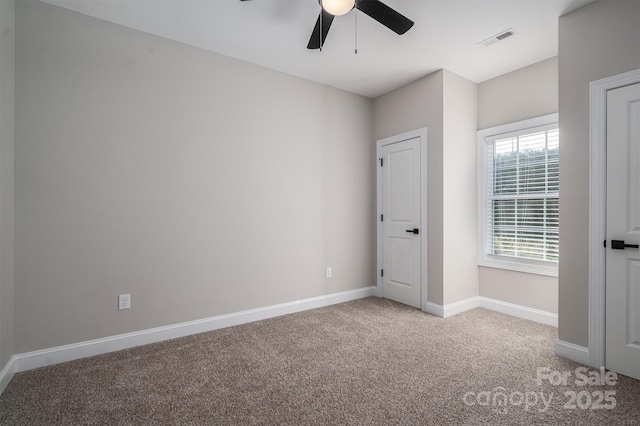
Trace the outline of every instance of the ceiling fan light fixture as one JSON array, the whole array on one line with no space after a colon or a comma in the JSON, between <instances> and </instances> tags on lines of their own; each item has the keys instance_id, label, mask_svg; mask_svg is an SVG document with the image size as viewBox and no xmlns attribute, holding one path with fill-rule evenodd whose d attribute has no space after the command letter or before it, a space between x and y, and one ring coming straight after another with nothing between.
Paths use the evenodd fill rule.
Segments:
<instances>
[{"instance_id":1,"label":"ceiling fan light fixture","mask_svg":"<svg viewBox=\"0 0 640 426\"><path fill-rule=\"evenodd\" d=\"M347 13L353 9L355 5L355 0L321 0L321 7L328 13L334 16L338 16L343 15Z\"/></svg>"}]
</instances>

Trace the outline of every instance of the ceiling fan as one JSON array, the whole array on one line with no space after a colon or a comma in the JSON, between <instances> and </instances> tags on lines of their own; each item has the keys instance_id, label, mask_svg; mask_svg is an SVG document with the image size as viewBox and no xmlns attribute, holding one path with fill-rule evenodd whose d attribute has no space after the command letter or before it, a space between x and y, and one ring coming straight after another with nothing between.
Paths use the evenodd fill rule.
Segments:
<instances>
[{"instance_id":1,"label":"ceiling fan","mask_svg":"<svg viewBox=\"0 0 640 426\"><path fill-rule=\"evenodd\" d=\"M361 11L396 33L401 35L407 32L415 23L379 0L318 0L321 6L321 10L307 46L308 49L320 49L323 45L335 16L343 15L354 9Z\"/></svg>"}]
</instances>

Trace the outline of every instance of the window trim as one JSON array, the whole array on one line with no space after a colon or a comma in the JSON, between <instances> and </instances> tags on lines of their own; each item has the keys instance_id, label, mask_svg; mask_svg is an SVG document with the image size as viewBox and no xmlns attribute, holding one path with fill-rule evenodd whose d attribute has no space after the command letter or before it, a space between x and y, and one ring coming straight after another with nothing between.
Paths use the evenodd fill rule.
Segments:
<instances>
[{"instance_id":1,"label":"window trim","mask_svg":"<svg viewBox=\"0 0 640 426\"><path fill-rule=\"evenodd\" d=\"M478 221L477 226L477 243L478 265L480 266L510 270L528 273L558 277L558 262L550 261L542 261L509 257L490 254L486 252L487 241L486 228L486 197L487 173L485 157L487 153L486 148L486 139L493 139L514 133L521 134L529 131L534 132L541 128L547 128L551 125L559 125L559 114L555 113L534 118L480 130L477 133L477 171L478 175L477 200Z\"/></svg>"}]
</instances>

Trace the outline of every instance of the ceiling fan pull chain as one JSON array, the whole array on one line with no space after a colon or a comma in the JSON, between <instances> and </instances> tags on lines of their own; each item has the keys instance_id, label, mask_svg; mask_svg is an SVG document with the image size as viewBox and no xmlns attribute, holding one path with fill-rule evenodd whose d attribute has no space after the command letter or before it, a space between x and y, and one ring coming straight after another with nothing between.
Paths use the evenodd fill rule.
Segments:
<instances>
[{"instance_id":1,"label":"ceiling fan pull chain","mask_svg":"<svg viewBox=\"0 0 640 426\"><path fill-rule=\"evenodd\" d=\"M355 6L354 14L355 16L355 54L359 53L358 52L358 10ZM356 0L356 7L357 6L357 2Z\"/></svg>"},{"instance_id":2,"label":"ceiling fan pull chain","mask_svg":"<svg viewBox=\"0 0 640 426\"><path fill-rule=\"evenodd\" d=\"M319 20L320 23L319 28L319 32L318 30L319 36L319 51L322 52L323 40L322 34L323 32L323 12L322 8L320 13Z\"/></svg>"}]
</instances>

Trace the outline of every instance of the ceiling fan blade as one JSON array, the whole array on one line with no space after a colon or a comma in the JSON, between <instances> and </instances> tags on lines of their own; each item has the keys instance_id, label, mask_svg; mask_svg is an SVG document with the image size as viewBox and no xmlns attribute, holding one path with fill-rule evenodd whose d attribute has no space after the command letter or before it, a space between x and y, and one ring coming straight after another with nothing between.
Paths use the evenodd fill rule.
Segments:
<instances>
[{"instance_id":1,"label":"ceiling fan blade","mask_svg":"<svg viewBox=\"0 0 640 426\"><path fill-rule=\"evenodd\" d=\"M329 30L334 18L334 15L332 15L322 9L310 38L307 49L319 49L323 45ZM322 21L322 43L320 37L320 27Z\"/></svg>"},{"instance_id":2,"label":"ceiling fan blade","mask_svg":"<svg viewBox=\"0 0 640 426\"><path fill-rule=\"evenodd\" d=\"M360 0L356 2L356 8L360 10L383 25L400 35L406 33L414 24L414 22L378 0Z\"/></svg>"}]
</instances>

